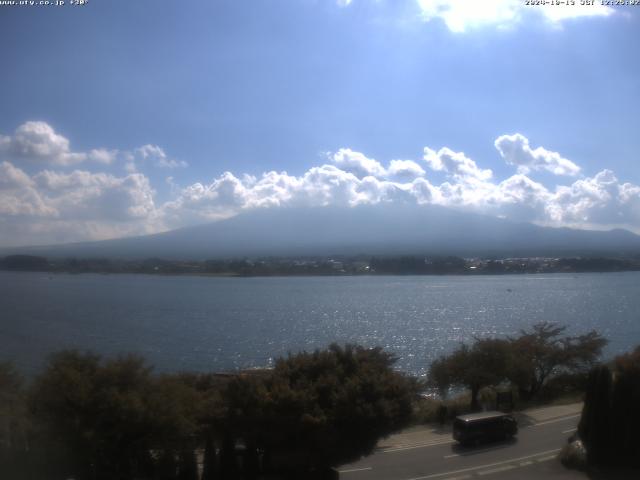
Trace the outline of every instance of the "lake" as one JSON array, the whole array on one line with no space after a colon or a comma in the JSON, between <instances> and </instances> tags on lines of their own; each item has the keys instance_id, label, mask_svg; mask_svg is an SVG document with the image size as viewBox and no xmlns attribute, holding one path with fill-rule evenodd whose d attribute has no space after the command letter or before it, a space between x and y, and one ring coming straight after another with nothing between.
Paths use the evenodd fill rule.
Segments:
<instances>
[{"instance_id":1,"label":"lake","mask_svg":"<svg viewBox=\"0 0 640 480\"><path fill-rule=\"evenodd\" d=\"M159 371L195 370L216 371L270 365L276 357L301 350L325 347L332 342L350 342L370 346L381 346L397 355L399 369L422 376L433 359L474 337L513 335L541 320L567 324L569 333L578 334L595 328L610 340L605 353L608 358L640 344L640 272L579 274L476 276L387 276L239 278L172 276L26 273L0 271L0 360L12 360L25 374L40 371L48 353L64 348L90 349L107 356L129 351L144 355Z\"/></svg>"}]
</instances>

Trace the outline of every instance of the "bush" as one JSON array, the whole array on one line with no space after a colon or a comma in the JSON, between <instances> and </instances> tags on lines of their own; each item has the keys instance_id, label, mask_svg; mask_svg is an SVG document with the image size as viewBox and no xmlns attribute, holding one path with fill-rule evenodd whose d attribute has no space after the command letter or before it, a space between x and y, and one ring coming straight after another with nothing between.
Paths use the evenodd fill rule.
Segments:
<instances>
[{"instance_id":1,"label":"bush","mask_svg":"<svg viewBox=\"0 0 640 480\"><path fill-rule=\"evenodd\" d=\"M554 400L565 397L570 397L577 401L582 398L587 387L588 374L583 372L575 373L565 372L549 379L542 388L538 396L538 400L544 403L548 403Z\"/></svg>"},{"instance_id":2,"label":"bush","mask_svg":"<svg viewBox=\"0 0 640 480\"><path fill-rule=\"evenodd\" d=\"M581 440L574 440L563 447L559 455L560 460L566 467L581 470L587 470L587 453L583 443Z\"/></svg>"},{"instance_id":3,"label":"bush","mask_svg":"<svg viewBox=\"0 0 640 480\"><path fill-rule=\"evenodd\" d=\"M274 370L262 379L238 377L230 383L224 395L225 403L231 411L227 430L246 444L251 443L272 454L297 459L293 461L323 471L330 467L356 459L371 452L379 439L407 425L411 419L413 402L416 395L416 385L409 378L391 368L396 359L379 348L370 349L349 345L343 347L332 345L327 350L296 354L277 361Z\"/></svg>"},{"instance_id":4,"label":"bush","mask_svg":"<svg viewBox=\"0 0 640 480\"><path fill-rule=\"evenodd\" d=\"M640 431L640 346L634 352L617 357L612 368L604 365L594 368L589 375L584 407L578 430L579 434L587 449L589 464L640 467L640 444L637 440L638 431Z\"/></svg>"}]
</instances>

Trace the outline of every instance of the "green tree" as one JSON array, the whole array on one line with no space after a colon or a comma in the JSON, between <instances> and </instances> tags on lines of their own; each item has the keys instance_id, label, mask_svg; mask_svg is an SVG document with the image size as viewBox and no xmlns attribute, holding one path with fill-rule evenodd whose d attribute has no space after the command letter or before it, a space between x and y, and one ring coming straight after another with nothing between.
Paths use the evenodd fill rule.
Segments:
<instances>
[{"instance_id":1,"label":"green tree","mask_svg":"<svg viewBox=\"0 0 640 480\"><path fill-rule=\"evenodd\" d=\"M561 372L586 373L595 364L607 342L598 332L592 331L586 334L573 337L569 336L562 336L567 327L548 322L542 322L534 325L530 331L521 331L521 336L510 339L513 354L510 361L509 378L518 388L521 399L530 400L538 394L549 378Z\"/></svg>"},{"instance_id":2,"label":"green tree","mask_svg":"<svg viewBox=\"0 0 640 480\"><path fill-rule=\"evenodd\" d=\"M36 425L35 439L36 455L43 463L41 468L58 477L75 475L79 478L91 478L97 461L95 419L91 418L95 400L95 390L94 383L99 367L100 358L90 353L82 353L75 351L63 351L50 356L47 368L35 381L29 393L30 409Z\"/></svg>"},{"instance_id":3,"label":"green tree","mask_svg":"<svg viewBox=\"0 0 640 480\"><path fill-rule=\"evenodd\" d=\"M0 362L0 460L4 473L10 477L19 478L20 465L25 462L28 449L28 432L29 426L28 413L25 406L24 389L24 379L11 362Z\"/></svg>"},{"instance_id":4,"label":"green tree","mask_svg":"<svg viewBox=\"0 0 640 480\"><path fill-rule=\"evenodd\" d=\"M174 458L183 453L183 473L192 468L187 453L195 448L194 440L197 430L199 395L194 389L178 377L154 377L149 366L139 357L131 355L104 361L97 355L64 350L52 356L46 369L36 380L31 391L31 405L34 419L40 428L39 444L42 451L51 452L46 468L74 478L109 479L150 478L158 463L151 456L152 451L165 452L161 458Z\"/></svg>"},{"instance_id":5,"label":"green tree","mask_svg":"<svg viewBox=\"0 0 640 480\"><path fill-rule=\"evenodd\" d=\"M404 426L410 418L415 386L409 379L392 368L395 358L379 348L367 349L350 345L343 347L333 344L326 350L294 355L278 360L273 371L262 377L251 376L239 377L229 384L225 397L233 420L229 425L237 438L242 439L247 447L261 449L266 457L274 458L274 464L286 462L289 469L310 469L319 473L339 464L356 459L371 452L379 439Z\"/></svg>"},{"instance_id":6,"label":"green tree","mask_svg":"<svg viewBox=\"0 0 640 480\"><path fill-rule=\"evenodd\" d=\"M440 393L444 397L450 387L465 387L471 392L471 410L475 411L479 409L478 395L481 389L488 386L497 385L507 378L508 366L511 351L509 342L501 339L476 339L471 346L464 344L460 345L455 351L448 355L442 356L432 363L429 374L429 383L439 389Z\"/></svg>"},{"instance_id":7,"label":"green tree","mask_svg":"<svg viewBox=\"0 0 640 480\"><path fill-rule=\"evenodd\" d=\"M640 346L633 352L617 357L612 366L602 365L595 367L590 371L584 407L578 428L579 435L587 447L588 459L591 464L640 467L640 444L637 440L637 433L640 427Z\"/></svg>"}]
</instances>

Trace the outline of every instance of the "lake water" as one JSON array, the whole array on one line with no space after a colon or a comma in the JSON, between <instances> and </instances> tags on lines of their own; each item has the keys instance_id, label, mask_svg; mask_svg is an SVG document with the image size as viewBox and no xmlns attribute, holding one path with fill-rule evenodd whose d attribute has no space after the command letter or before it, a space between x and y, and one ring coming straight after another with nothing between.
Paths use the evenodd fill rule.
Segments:
<instances>
[{"instance_id":1,"label":"lake water","mask_svg":"<svg viewBox=\"0 0 640 480\"><path fill-rule=\"evenodd\" d=\"M106 355L133 351L144 355L160 371L196 370L211 371L269 365L275 357L304 349L322 348L335 341L383 347L399 356L398 367L421 376L434 358L477 336L505 336L544 320L568 325L570 334L596 329L610 340L605 353L609 357L640 344L640 272L593 274L570 274L474 276L281 277L277 278L227 278L172 276L22 273L0 272L0 360L13 360L25 374L40 371L49 352L70 347L93 350Z\"/></svg>"}]
</instances>

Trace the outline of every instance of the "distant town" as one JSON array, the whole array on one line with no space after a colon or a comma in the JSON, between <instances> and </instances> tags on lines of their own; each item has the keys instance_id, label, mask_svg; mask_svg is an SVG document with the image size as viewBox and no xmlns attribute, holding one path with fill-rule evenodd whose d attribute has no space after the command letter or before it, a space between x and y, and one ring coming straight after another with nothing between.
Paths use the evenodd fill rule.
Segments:
<instances>
[{"instance_id":1,"label":"distant town","mask_svg":"<svg viewBox=\"0 0 640 480\"><path fill-rule=\"evenodd\" d=\"M537 257L515 258L464 258L453 256L391 256L369 257L360 256L348 257L322 257L288 258L282 257L227 259L196 261L171 260L156 258L137 260L86 258L49 259L41 256L25 255L11 255L0 259L0 269L14 271L36 271L58 273L99 273L103 274L130 273L179 275L183 274L225 276L306 276L377 275L462 275L561 273L639 271L640 267L640 256L621 258L593 257L565 257L557 258Z\"/></svg>"}]
</instances>

